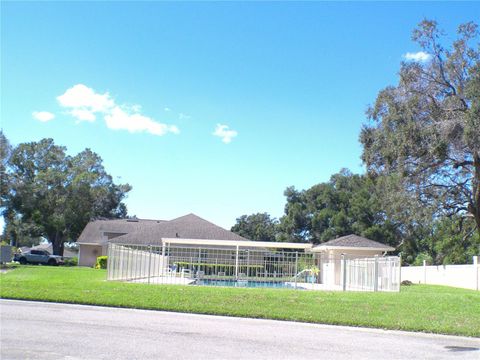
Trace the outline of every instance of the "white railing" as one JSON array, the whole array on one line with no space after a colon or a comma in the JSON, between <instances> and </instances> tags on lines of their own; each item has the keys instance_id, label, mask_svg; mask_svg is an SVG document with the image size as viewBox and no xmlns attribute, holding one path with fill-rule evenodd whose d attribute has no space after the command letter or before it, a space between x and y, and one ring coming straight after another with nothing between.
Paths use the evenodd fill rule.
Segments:
<instances>
[{"instance_id":1,"label":"white railing","mask_svg":"<svg viewBox=\"0 0 480 360\"><path fill-rule=\"evenodd\" d=\"M342 284L343 290L358 291L400 291L400 258L395 256L387 257L380 257L376 256L372 258L367 258L347 259L345 256L342 261Z\"/></svg>"}]
</instances>

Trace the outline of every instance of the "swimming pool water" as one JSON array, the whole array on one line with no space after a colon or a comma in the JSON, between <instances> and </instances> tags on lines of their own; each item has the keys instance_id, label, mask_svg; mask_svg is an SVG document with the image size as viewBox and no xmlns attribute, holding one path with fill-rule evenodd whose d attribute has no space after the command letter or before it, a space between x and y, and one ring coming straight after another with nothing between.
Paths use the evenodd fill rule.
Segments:
<instances>
[{"instance_id":1,"label":"swimming pool water","mask_svg":"<svg viewBox=\"0 0 480 360\"><path fill-rule=\"evenodd\" d=\"M195 281L195 285L219 286L228 287L251 287L256 288L260 287L273 288L283 288L294 289L295 287L287 283L283 282L269 282L257 281L237 280L239 281L231 280L222 280L206 279L203 279Z\"/></svg>"}]
</instances>

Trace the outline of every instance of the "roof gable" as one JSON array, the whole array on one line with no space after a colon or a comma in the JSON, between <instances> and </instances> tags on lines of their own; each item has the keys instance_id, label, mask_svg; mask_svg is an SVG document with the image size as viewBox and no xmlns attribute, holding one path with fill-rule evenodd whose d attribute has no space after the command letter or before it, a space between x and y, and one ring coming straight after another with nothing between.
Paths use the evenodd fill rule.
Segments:
<instances>
[{"instance_id":1,"label":"roof gable","mask_svg":"<svg viewBox=\"0 0 480 360\"><path fill-rule=\"evenodd\" d=\"M316 248L325 247L347 247L351 248L380 249L385 249L385 251L391 251L395 249L385 244L380 243L354 234L350 234L352 235L343 236L326 242L318 245L317 244Z\"/></svg>"}]
</instances>

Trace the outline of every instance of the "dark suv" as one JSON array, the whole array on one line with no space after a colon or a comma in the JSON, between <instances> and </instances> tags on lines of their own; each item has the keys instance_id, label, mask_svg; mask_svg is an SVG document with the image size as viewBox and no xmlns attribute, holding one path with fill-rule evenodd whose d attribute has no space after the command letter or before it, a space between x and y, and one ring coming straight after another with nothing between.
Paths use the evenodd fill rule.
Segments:
<instances>
[{"instance_id":1,"label":"dark suv","mask_svg":"<svg viewBox=\"0 0 480 360\"><path fill-rule=\"evenodd\" d=\"M35 264L45 264L54 266L55 265L60 265L64 263L63 257L55 255L51 255L48 251L44 250L35 250L31 250L24 253L15 253L13 261L17 261L21 264L28 264L26 263Z\"/></svg>"}]
</instances>

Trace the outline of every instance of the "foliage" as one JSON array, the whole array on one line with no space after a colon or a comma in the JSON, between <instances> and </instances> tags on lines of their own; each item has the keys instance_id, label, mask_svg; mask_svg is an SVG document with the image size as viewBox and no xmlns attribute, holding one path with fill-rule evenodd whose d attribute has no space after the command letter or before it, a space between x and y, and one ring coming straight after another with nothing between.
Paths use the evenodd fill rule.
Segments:
<instances>
[{"instance_id":1,"label":"foliage","mask_svg":"<svg viewBox=\"0 0 480 360\"><path fill-rule=\"evenodd\" d=\"M77 257L74 257L70 258L64 258L64 266L78 266L78 259Z\"/></svg>"},{"instance_id":2,"label":"foliage","mask_svg":"<svg viewBox=\"0 0 480 360\"><path fill-rule=\"evenodd\" d=\"M298 191L291 187L286 190L287 203L285 207L285 215L281 219L279 238L285 241L321 243L343 235L358 234L379 242L389 244L394 246L398 245L399 237L395 224L387 218L377 194L374 180L361 175L355 175L344 168L340 173L333 175L329 182L317 184L306 190Z\"/></svg>"},{"instance_id":3,"label":"foliage","mask_svg":"<svg viewBox=\"0 0 480 360\"><path fill-rule=\"evenodd\" d=\"M276 234L277 230L278 220L274 218L271 218L269 214L265 213L258 213L250 215L243 215L236 219L236 223L231 229L232 232L236 233L241 236L251 240L258 241L276 241Z\"/></svg>"},{"instance_id":4,"label":"foliage","mask_svg":"<svg viewBox=\"0 0 480 360\"><path fill-rule=\"evenodd\" d=\"M52 267L22 266L16 269L0 275L0 297L4 298L47 301L171 311L256 318L276 319L307 322L429 332L473 336L480 336L480 291L438 286L419 285L402 287L400 293L339 292L292 290L285 289L229 288L197 286L154 285L105 281L106 271L80 267Z\"/></svg>"},{"instance_id":5,"label":"foliage","mask_svg":"<svg viewBox=\"0 0 480 360\"><path fill-rule=\"evenodd\" d=\"M423 265L423 261L427 262L426 263L426 265L431 265L433 264L433 260L431 255L427 254L422 252L423 253L419 253L415 258L415 259L412 264L414 266L419 266Z\"/></svg>"},{"instance_id":6,"label":"foliage","mask_svg":"<svg viewBox=\"0 0 480 360\"><path fill-rule=\"evenodd\" d=\"M7 235L14 243L23 241L24 237L29 236L34 238L43 237L52 243L54 254L63 254L64 241L74 242L90 219L97 217L120 218L127 216L126 206L122 201L131 188L128 184L116 185L104 168L100 157L88 148L74 156L67 155L65 147L55 145L52 139L43 139L38 142L23 143L6 151L2 151L2 168L4 180L2 176L2 193L3 214L7 227ZM8 143L3 133L1 137L3 143Z\"/></svg>"},{"instance_id":7,"label":"foliage","mask_svg":"<svg viewBox=\"0 0 480 360\"><path fill-rule=\"evenodd\" d=\"M367 112L371 122L363 128L360 137L363 148L362 158L370 175L385 177L393 182L390 186L392 192L384 194L384 206L395 215L396 210L408 217L403 223L421 223L426 214L425 209L431 212L430 220L445 216L472 214L479 232L480 230L480 56L477 25L473 23L459 25L457 38L448 49L442 45L442 34L435 21L423 20L413 34L413 38L431 58L425 62L403 62L400 69L399 84L381 90L374 104ZM403 201L391 201L401 197Z\"/></svg>"},{"instance_id":8,"label":"foliage","mask_svg":"<svg viewBox=\"0 0 480 360\"><path fill-rule=\"evenodd\" d=\"M480 235L475 232L476 225L472 218L466 218L459 216L441 218L437 221L434 226L433 236L431 237L431 241L433 249L432 256L435 256L435 263L440 264L464 264L472 262L472 257L480 253Z\"/></svg>"},{"instance_id":9,"label":"foliage","mask_svg":"<svg viewBox=\"0 0 480 360\"><path fill-rule=\"evenodd\" d=\"M107 263L108 257L106 256L98 256L96 260L95 269L107 269Z\"/></svg>"},{"instance_id":10,"label":"foliage","mask_svg":"<svg viewBox=\"0 0 480 360\"><path fill-rule=\"evenodd\" d=\"M42 239L38 234L39 234L38 228L35 224L22 222L22 219L18 217L14 218L10 218L5 224L4 231L0 238L4 241L10 244L15 244L15 246L20 247L24 246L28 247L32 247L40 244Z\"/></svg>"}]
</instances>

